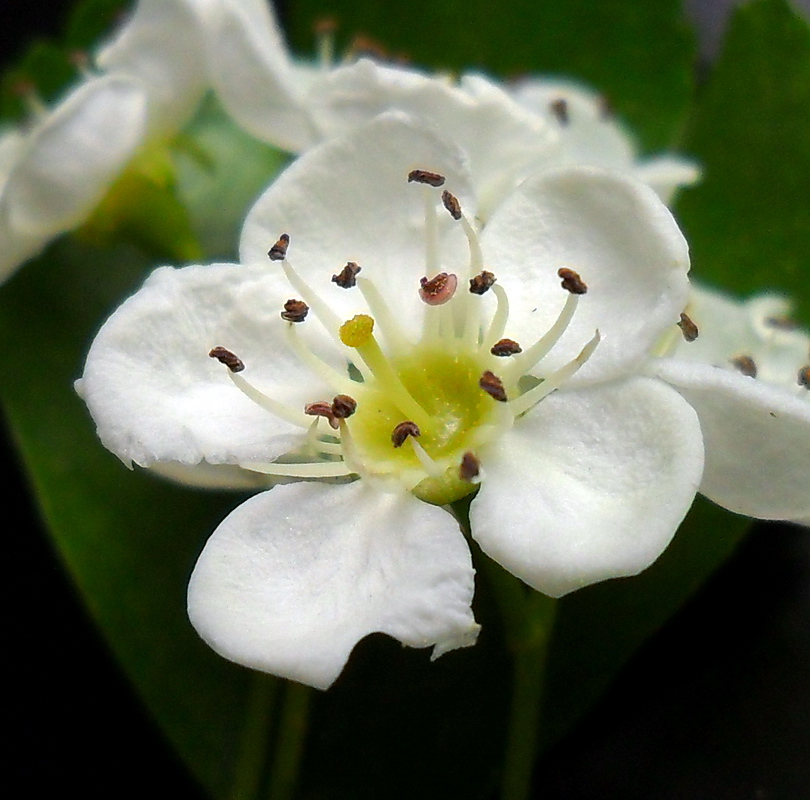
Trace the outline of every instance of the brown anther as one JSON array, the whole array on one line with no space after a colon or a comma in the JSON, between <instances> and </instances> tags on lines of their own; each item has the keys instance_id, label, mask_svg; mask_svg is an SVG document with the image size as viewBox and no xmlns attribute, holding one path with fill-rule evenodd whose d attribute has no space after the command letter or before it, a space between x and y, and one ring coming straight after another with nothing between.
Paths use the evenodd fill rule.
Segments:
<instances>
[{"instance_id":1,"label":"brown anther","mask_svg":"<svg viewBox=\"0 0 810 800\"><path fill-rule=\"evenodd\" d=\"M339 274L333 274L331 280L341 288L348 289L356 286L356 277L362 268L354 262L347 262Z\"/></svg>"},{"instance_id":2,"label":"brown anther","mask_svg":"<svg viewBox=\"0 0 810 800\"><path fill-rule=\"evenodd\" d=\"M278 239L268 252L268 256L271 261L279 261L285 259L290 241L289 235L283 232Z\"/></svg>"},{"instance_id":3,"label":"brown anther","mask_svg":"<svg viewBox=\"0 0 810 800\"><path fill-rule=\"evenodd\" d=\"M305 405L304 410L305 415L322 417L326 418L333 429L339 429L339 420L334 413L332 404L325 401L318 401Z\"/></svg>"},{"instance_id":4,"label":"brown anther","mask_svg":"<svg viewBox=\"0 0 810 800\"><path fill-rule=\"evenodd\" d=\"M473 482L480 476L480 462L473 453L468 451L462 457L459 470L459 475L460 479L466 482Z\"/></svg>"},{"instance_id":5,"label":"brown anther","mask_svg":"<svg viewBox=\"0 0 810 800\"><path fill-rule=\"evenodd\" d=\"M284 305L284 311L281 312L281 316L284 320L295 323L299 323L304 321L309 311L308 305L301 300L293 299L288 299Z\"/></svg>"},{"instance_id":6,"label":"brown anther","mask_svg":"<svg viewBox=\"0 0 810 800\"><path fill-rule=\"evenodd\" d=\"M478 295L482 295L490 289L496 281L496 279L493 273L484 269L480 274L474 277L469 280L469 291L474 294Z\"/></svg>"},{"instance_id":7,"label":"brown anther","mask_svg":"<svg viewBox=\"0 0 810 800\"><path fill-rule=\"evenodd\" d=\"M442 194L442 201L445 208L455 220L461 219L462 213L460 204L457 198L453 194L446 190L444 190Z\"/></svg>"},{"instance_id":8,"label":"brown anther","mask_svg":"<svg viewBox=\"0 0 810 800\"><path fill-rule=\"evenodd\" d=\"M221 346L217 346L209 351L209 357L217 359L221 363L228 367L231 372L240 372L246 367L239 357L229 350Z\"/></svg>"},{"instance_id":9,"label":"brown anther","mask_svg":"<svg viewBox=\"0 0 810 800\"><path fill-rule=\"evenodd\" d=\"M558 275L562 280L561 284L564 289L572 294L576 294L581 295L586 293L588 288L576 271L563 267L558 270Z\"/></svg>"},{"instance_id":10,"label":"brown anther","mask_svg":"<svg viewBox=\"0 0 810 800\"><path fill-rule=\"evenodd\" d=\"M502 380L490 371L485 371L479 380L479 387L497 401L502 402L507 402L507 397Z\"/></svg>"},{"instance_id":11,"label":"brown anther","mask_svg":"<svg viewBox=\"0 0 810 800\"><path fill-rule=\"evenodd\" d=\"M337 20L333 17L325 16L327 17L322 17L316 20L313 27L315 34L320 36L334 33L337 30L338 26Z\"/></svg>"},{"instance_id":12,"label":"brown anther","mask_svg":"<svg viewBox=\"0 0 810 800\"><path fill-rule=\"evenodd\" d=\"M559 98L549 103L549 108L559 123L560 125L567 126L570 121L568 106L568 102L563 98Z\"/></svg>"},{"instance_id":13,"label":"brown anther","mask_svg":"<svg viewBox=\"0 0 810 800\"><path fill-rule=\"evenodd\" d=\"M381 61L387 60L389 53L382 44L376 40L364 34L358 34L353 39L350 45L349 50L352 56L359 58L365 56L369 56Z\"/></svg>"},{"instance_id":14,"label":"brown anther","mask_svg":"<svg viewBox=\"0 0 810 800\"><path fill-rule=\"evenodd\" d=\"M336 419L345 419L351 416L355 413L357 406L357 402L350 396L343 394L339 394L333 398L331 409L333 414Z\"/></svg>"},{"instance_id":15,"label":"brown anther","mask_svg":"<svg viewBox=\"0 0 810 800\"><path fill-rule=\"evenodd\" d=\"M74 49L68 53L68 62L75 68L80 70L88 68L90 64L90 58L86 50L78 49Z\"/></svg>"},{"instance_id":16,"label":"brown anther","mask_svg":"<svg viewBox=\"0 0 810 800\"><path fill-rule=\"evenodd\" d=\"M437 173L420 169L415 169L408 173L408 182L415 182L435 187L441 187L445 182L445 177Z\"/></svg>"},{"instance_id":17,"label":"brown anther","mask_svg":"<svg viewBox=\"0 0 810 800\"><path fill-rule=\"evenodd\" d=\"M506 357L520 353L522 349L518 343L513 340L505 338L495 343L490 350L491 354L500 357Z\"/></svg>"},{"instance_id":18,"label":"brown anther","mask_svg":"<svg viewBox=\"0 0 810 800\"><path fill-rule=\"evenodd\" d=\"M686 342L693 342L699 337L699 331L698 327L690 317L685 313L680 313L680 320L677 324L681 330L683 337Z\"/></svg>"},{"instance_id":19,"label":"brown anther","mask_svg":"<svg viewBox=\"0 0 810 800\"><path fill-rule=\"evenodd\" d=\"M598 100L599 113L602 120L608 120L614 117L616 112L612 102L607 96L601 95Z\"/></svg>"},{"instance_id":20,"label":"brown anther","mask_svg":"<svg viewBox=\"0 0 810 800\"><path fill-rule=\"evenodd\" d=\"M806 365L800 369L798 373L797 380L798 385L810 390L810 365Z\"/></svg>"},{"instance_id":21,"label":"brown anther","mask_svg":"<svg viewBox=\"0 0 810 800\"><path fill-rule=\"evenodd\" d=\"M413 421L404 421L395 427L391 435L391 439L394 447L398 448L402 446L409 436L417 437L421 435L419 427Z\"/></svg>"},{"instance_id":22,"label":"brown anther","mask_svg":"<svg viewBox=\"0 0 810 800\"><path fill-rule=\"evenodd\" d=\"M747 355L740 355L730 360L730 363L744 375L755 379L757 375L757 367L752 357Z\"/></svg>"},{"instance_id":23,"label":"brown anther","mask_svg":"<svg viewBox=\"0 0 810 800\"><path fill-rule=\"evenodd\" d=\"M450 300L456 292L458 281L456 274L442 272L436 275L433 279L429 280L425 277L420 279L420 286L419 293L420 297L427 305L436 306L442 305Z\"/></svg>"},{"instance_id":24,"label":"brown anther","mask_svg":"<svg viewBox=\"0 0 810 800\"><path fill-rule=\"evenodd\" d=\"M775 329L789 331L795 330L799 327L797 322L786 316L779 317L769 317L764 320L765 325Z\"/></svg>"}]
</instances>

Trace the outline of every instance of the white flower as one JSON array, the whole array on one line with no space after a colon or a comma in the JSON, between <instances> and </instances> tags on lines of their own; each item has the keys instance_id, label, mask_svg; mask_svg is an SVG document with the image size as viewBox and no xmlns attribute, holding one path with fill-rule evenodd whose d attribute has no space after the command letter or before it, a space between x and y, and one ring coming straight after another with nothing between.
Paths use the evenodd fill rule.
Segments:
<instances>
[{"instance_id":1,"label":"white flower","mask_svg":"<svg viewBox=\"0 0 810 800\"><path fill-rule=\"evenodd\" d=\"M294 61L287 52L270 5L260 0L220 0L218 12L210 15L209 42L212 78L221 100L234 118L256 137L298 153L319 142L343 133L385 111L398 110L414 115L457 143L468 154L474 187L478 196L477 217L486 219L501 199L527 176L549 168L573 164L610 167L628 173L649 184L667 200L678 186L695 182L699 174L692 164L673 157L638 163L632 139L616 121L595 120L597 101L582 88L545 81L526 81L513 93L480 75L464 75L456 82L444 75L431 76L411 68L381 65L367 58L334 65L328 52L317 65ZM560 124L560 93L570 105L567 124ZM559 110L551 114L550 105Z\"/></svg>"},{"instance_id":2,"label":"white flower","mask_svg":"<svg viewBox=\"0 0 810 800\"><path fill-rule=\"evenodd\" d=\"M39 110L30 126L8 133L3 139L0 160L0 281L6 279L18 265L40 252L51 239L84 223L126 170L139 158L143 169L154 169L153 151L165 145L190 117L209 84L203 39L203 20L210 0L141 0L132 17L96 58L104 73L87 77L51 110Z\"/></svg>"},{"instance_id":3,"label":"white flower","mask_svg":"<svg viewBox=\"0 0 810 800\"><path fill-rule=\"evenodd\" d=\"M470 610L474 576L466 543L453 516L440 506L478 490L469 509L473 536L487 553L536 589L557 596L589 583L642 570L663 551L693 500L702 472L703 444L697 417L688 403L660 379L644 376L650 350L677 318L688 297L687 247L672 217L650 189L620 176L588 168L550 172L526 182L501 205L481 234L477 233L469 172L461 153L409 117L387 114L305 154L274 183L249 214L241 245L242 264L160 269L108 320L91 348L80 388L104 444L126 462L159 469L173 463L176 476L210 482L217 470L248 471L300 482L275 486L240 506L215 531L197 563L189 590L189 616L204 639L229 659L320 687L332 684L357 640L371 631L385 631L411 646L435 645L434 655L474 641L477 629Z\"/></svg>"}]
</instances>

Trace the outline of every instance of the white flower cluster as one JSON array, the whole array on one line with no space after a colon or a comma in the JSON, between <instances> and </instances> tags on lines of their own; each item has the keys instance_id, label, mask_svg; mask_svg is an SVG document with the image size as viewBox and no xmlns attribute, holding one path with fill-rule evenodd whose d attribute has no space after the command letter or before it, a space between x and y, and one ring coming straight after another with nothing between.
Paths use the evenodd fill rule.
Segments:
<instances>
[{"instance_id":1,"label":"white flower cluster","mask_svg":"<svg viewBox=\"0 0 810 800\"><path fill-rule=\"evenodd\" d=\"M328 54L315 66L291 61L264 0L142 0L132 19L98 59L104 74L90 79L26 136L3 139L0 166L7 174L0 207L3 237L20 244L18 260L81 220L145 141L174 133L209 87L235 119L254 135L302 154L266 191L247 215L240 242L240 263L160 268L106 322L92 345L78 390L90 409L103 444L123 459L193 485L262 488L217 527L196 565L189 589L190 620L211 647L232 660L325 689L336 679L358 639L380 630L413 647L434 646L434 656L475 642L478 630L471 608L474 580L470 552L450 504L470 495L471 534L484 552L538 591L557 596L610 577L636 574L657 559L699 492L728 509L759 518L810 522L810 418L807 335L786 328L784 309L737 304L690 288L688 246L662 199L698 177L694 166L670 156L640 163L628 135L591 94L575 86L534 80L506 88L474 74L455 81L362 58L335 65ZM109 142L126 112L129 138ZM77 180L79 164L94 180Z\"/></svg>"}]
</instances>

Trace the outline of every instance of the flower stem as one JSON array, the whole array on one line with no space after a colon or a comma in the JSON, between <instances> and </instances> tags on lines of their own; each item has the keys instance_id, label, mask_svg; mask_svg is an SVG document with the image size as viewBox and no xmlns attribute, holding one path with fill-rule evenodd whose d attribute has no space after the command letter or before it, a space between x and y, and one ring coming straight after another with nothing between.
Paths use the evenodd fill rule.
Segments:
<instances>
[{"instance_id":1,"label":"flower stem","mask_svg":"<svg viewBox=\"0 0 810 800\"><path fill-rule=\"evenodd\" d=\"M313 690L299 683L290 682L285 685L280 723L280 730L272 765L268 795L269 800L290 800L294 797L297 785L299 771L308 725L309 708Z\"/></svg>"}]
</instances>

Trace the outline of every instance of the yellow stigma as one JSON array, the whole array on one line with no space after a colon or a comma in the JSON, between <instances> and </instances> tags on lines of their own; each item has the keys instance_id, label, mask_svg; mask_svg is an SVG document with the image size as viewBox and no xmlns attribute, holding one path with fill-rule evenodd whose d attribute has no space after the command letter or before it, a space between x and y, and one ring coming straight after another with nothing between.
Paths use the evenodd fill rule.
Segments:
<instances>
[{"instance_id":1,"label":"yellow stigma","mask_svg":"<svg viewBox=\"0 0 810 800\"><path fill-rule=\"evenodd\" d=\"M374 326L374 320L371 316L364 314L359 314L344 323L339 330L339 335L341 342L347 346L355 348L361 347L371 339Z\"/></svg>"}]
</instances>

